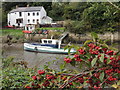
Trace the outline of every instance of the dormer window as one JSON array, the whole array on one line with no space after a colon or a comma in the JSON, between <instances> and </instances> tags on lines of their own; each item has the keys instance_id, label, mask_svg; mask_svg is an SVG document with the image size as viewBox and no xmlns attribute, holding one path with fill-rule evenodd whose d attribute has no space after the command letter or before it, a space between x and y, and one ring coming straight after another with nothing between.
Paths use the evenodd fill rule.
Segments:
<instances>
[{"instance_id":1,"label":"dormer window","mask_svg":"<svg viewBox=\"0 0 120 90\"><path fill-rule=\"evenodd\" d=\"M28 13L28 16L30 16L30 13Z\"/></svg>"},{"instance_id":2,"label":"dormer window","mask_svg":"<svg viewBox=\"0 0 120 90\"><path fill-rule=\"evenodd\" d=\"M33 13L33 16L35 16L35 13Z\"/></svg>"},{"instance_id":3,"label":"dormer window","mask_svg":"<svg viewBox=\"0 0 120 90\"><path fill-rule=\"evenodd\" d=\"M19 16L21 17L22 16L22 12L19 12Z\"/></svg>"}]
</instances>

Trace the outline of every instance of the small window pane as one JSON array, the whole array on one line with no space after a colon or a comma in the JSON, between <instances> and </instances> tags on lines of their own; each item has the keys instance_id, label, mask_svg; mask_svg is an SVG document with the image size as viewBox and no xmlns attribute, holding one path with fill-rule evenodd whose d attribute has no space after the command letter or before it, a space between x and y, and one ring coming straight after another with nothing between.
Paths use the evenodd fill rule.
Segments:
<instances>
[{"instance_id":1,"label":"small window pane","mask_svg":"<svg viewBox=\"0 0 120 90\"><path fill-rule=\"evenodd\" d=\"M52 41L48 41L48 43L52 43Z\"/></svg>"},{"instance_id":2,"label":"small window pane","mask_svg":"<svg viewBox=\"0 0 120 90\"><path fill-rule=\"evenodd\" d=\"M30 13L28 13L28 16L30 16Z\"/></svg>"},{"instance_id":3,"label":"small window pane","mask_svg":"<svg viewBox=\"0 0 120 90\"><path fill-rule=\"evenodd\" d=\"M47 43L46 39L45 41L44 39L44 43Z\"/></svg>"},{"instance_id":4,"label":"small window pane","mask_svg":"<svg viewBox=\"0 0 120 90\"><path fill-rule=\"evenodd\" d=\"M38 11L37 13L37 17L39 15Z\"/></svg>"},{"instance_id":5,"label":"small window pane","mask_svg":"<svg viewBox=\"0 0 120 90\"><path fill-rule=\"evenodd\" d=\"M33 19L33 24L35 21L35 19Z\"/></svg>"},{"instance_id":6,"label":"small window pane","mask_svg":"<svg viewBox=\"0 0 120 90\"><path fill-rule=\"evenodd\" d=\"M28 24L30 22L29 18L28 20Z\"/></svg>"},{"instance_id":7,"label":"small window pane","mask_svg":"<svg viewBox=\"0 0 120 90\"><path fill-rule=\"evenodd\" d=\"M35 13L33 13L33 16L35 16Z\"/></svg>"}]
</instances>

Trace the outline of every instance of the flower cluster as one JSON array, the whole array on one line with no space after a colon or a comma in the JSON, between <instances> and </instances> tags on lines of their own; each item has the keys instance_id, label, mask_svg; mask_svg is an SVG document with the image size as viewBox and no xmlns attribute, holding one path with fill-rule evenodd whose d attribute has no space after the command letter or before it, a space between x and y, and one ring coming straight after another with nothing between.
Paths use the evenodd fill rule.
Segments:
<instances>
[{"instance_id":1,"label":"flower cluster","mask_svg":"<svg viewBox=\"0 0 120 90\"><path fill-rule=\"evenodd\" d=\"M120 72L120 57L117 52L117 51L112 50L107 47L103 46L99 44L89 43L91 44L89 44L85 47L83 47L77 50L79 52L77 52L72 56L74 57L69 58L65 58L64 62L65 60L67 63L72 62L77 62L74 64L78 65L80 65L78 64L82 62L82 63L87 64L87 65L89 68L89 70L94 70L98 69L100 71L95 72L91 77L89 76L90 72L88 75L83 75L84 78L79 78L77 79L76 83L80 82L81 84L85 82L88 83L89 88L90 87L95 87L93 88L98 89L102 86L99 86L101 82L104 85L109 84L113 84L111 83L117 80L118 80ZM86 77L88 78L85 79L85 77ZM94 65L95 67L95 68L93 67ZM113 78L114 77L116 78Z\"/></svg>"}]
</instances>

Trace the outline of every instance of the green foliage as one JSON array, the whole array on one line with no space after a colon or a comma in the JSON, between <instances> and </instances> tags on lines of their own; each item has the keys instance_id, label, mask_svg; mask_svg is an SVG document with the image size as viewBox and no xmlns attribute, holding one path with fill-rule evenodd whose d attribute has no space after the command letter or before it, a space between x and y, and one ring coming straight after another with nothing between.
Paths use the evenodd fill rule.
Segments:
<instances>
[{"instance_id":1,"label":"green foliage","mask_svg":"<svg viewBox=\"0 0 120 90\"><path fill-rule=\"evenodd\" d=\"M2 61L2 74L0 75L2 79L2 86L1 86L3 89L8 88L12 89L13 88L23 88L24 86L24 84L28 83L30 79L30 78L34 72L34 70L29 68L30 69L27 68L26 63L27 62L22 61L16 62L12 61L15 59L13 57L9 57L7 58L3 58Z\"/></svg>"},{"instance_id":2,"label":"green foliage","mask_svg":"<svg viewBox=\"0 0 120 90\"><path fill-rule=\"evenodd\" d=\"M81 34L81 33L90 32L94 32L101 33L110 32L115 33L113 32L118 31L120 24L119 22L120 18L119 16L120 12L120 6L119 2L112 2L112 4L108 2L74 2L55 2L20 2L22 3L16 2L13 3L9 2L3 2L3 18L2 16L3 20L1 20L5 23L7 22L6 15L8 12L14 8L15 8L16 5L21 6L26 6L28 3L31 6L43 6L47 12L49 17L53 18L53 21L65 21L69 20L74 22L71 23L71 22L64 26L67 28L65 29L71 32ZM114 7L117 6L118 8Z\"/></svg>"}]
</instances>

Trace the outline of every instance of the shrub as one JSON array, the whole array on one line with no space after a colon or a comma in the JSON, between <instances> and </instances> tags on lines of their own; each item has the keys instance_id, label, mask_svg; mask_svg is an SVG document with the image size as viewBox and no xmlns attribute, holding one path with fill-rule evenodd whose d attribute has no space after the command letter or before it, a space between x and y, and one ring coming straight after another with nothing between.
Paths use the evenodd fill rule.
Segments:
<instances>
[{"instance_id":1,"label":"shrub","mask_svg":"<svg viewBox=\"0 0 120 90\"><path fill-rule=\"evenodd\" d=\"M93 88L97 90L101 88L115 87L115 85L118 89L119 85L118 87L119 83L115 84L113 83L119 82L120 76L120 55L118 50L109 46L105 44L105 41L100 40L95 32L90 35L93 37L93 40L90 40L86 41L82 47L71 45L73 46L66 46L69 50L74 47L76 50L76 54L75 52L72 56L68 51L69 55L64 59L65 64L61 65L61 71L57 71L49 69L48 67L44 70L40 70L31 77L32 81L24 87L27 88L66 88ZM67 71L65 70L65 66L66 64L70 64L75 67L78 67L79 65L79 71L73 71L75 70ZM83 69L81 73L81 67L83 67L84 65L84 71ZM70 73L72 74L69 74Z\"/></svg>"}]
</instances>

